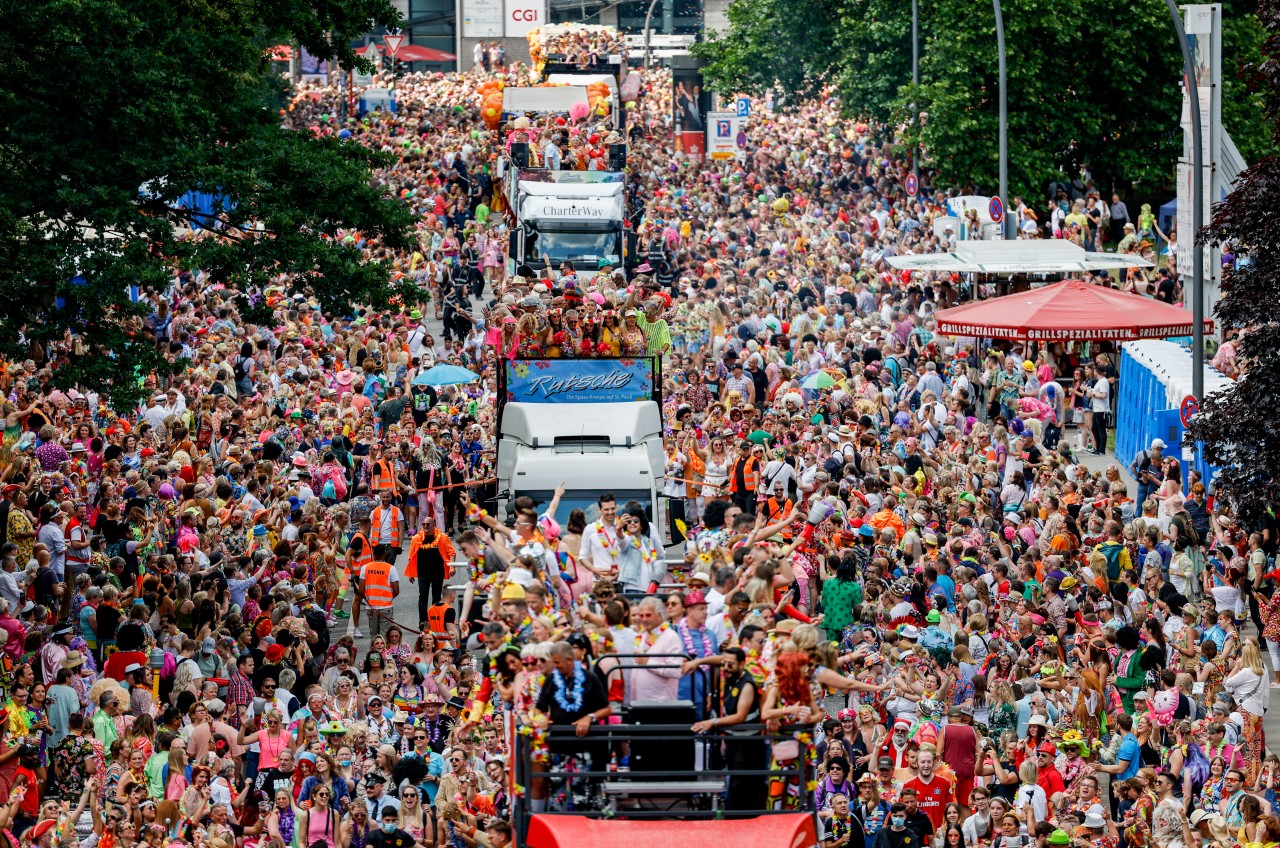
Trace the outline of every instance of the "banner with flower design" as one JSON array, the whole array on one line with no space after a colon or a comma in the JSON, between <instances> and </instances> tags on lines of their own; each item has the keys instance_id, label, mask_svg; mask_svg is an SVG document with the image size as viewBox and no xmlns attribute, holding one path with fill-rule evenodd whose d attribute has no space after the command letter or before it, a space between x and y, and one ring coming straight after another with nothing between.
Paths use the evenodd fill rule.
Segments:
<instances>
[{"instance_id":1,"label":"banner with flower design","mask_svg":"<svg viewBox=\"0 0 1280 848\"><path fill-rule=\"evenodd\" d=\"M647 358L620 359L556 359L516 360L505 363L506 402L565 404L580 403L632 402L653 399L655 373L652 360Z\"/></svg>"}]
</instances>

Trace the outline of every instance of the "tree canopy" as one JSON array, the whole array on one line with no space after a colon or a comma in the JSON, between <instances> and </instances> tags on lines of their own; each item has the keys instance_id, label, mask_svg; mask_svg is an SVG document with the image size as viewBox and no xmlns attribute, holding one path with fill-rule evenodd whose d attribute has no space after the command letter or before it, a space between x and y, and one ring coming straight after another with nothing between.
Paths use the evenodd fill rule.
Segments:
<instances>
[{"instance_id":1,"label":"tree canopy","mask_svg":"<svg viewBox=\"0 0 1280 848\"><path fill-rule=\"evenodd\" d=\"M351 66L359 60L348 45L374 25L394 25L398 16L388 0L58 0L30 4L8 0L0 45L8 59L0 65L0 353L12 355L28 344L75 334L85 340L84 355L57 368L55 379L108 392L121 403L137 397L139 376L168 367L137 323L150 308L130 302L129 285L162 289L183 269L206 269L212 281L242 291L287 272L331 310L383 300L391 294L387 268L363 261L356 247L337 235L352 228L391 245L404 245L410 234L409 210L371 185L370 174L379 157L362 146L283 129L279 112L289 104L285 83L271 73L266 48L277 43L300 43L313 55ZM191 191L223 199L199 224L218 228L220 238L183 239L191 215L180 202Z\"/></svg>"},{"instance_id":2,"label":"tree canopy","mask_svg":"<svg viewBox=\"0 0 1280 848\"><path fill-rule=\"evenodd\" d=\"M1255 521L1280 504L1280 428L1269 413L1280 400L1280 223L1274 211L1280 203L1280 157L1273 152L1246 169L1227 199L1217 206L1204 238L1234 256L1235 261L1223 269L1223 296L1214 309L1220 330L1238 329L1237 358L1243 372L1233 386L1206 397L1186 433L1186 444L1203 441L1208 462L1222 467L1216 481L1218 497L1226 499L1245 521ZM1260 0L1259 19L1266 22L1266 41L1262 60L1248 67L1245 75L1261 108L1260 113L1269 126L1272 152L1280 142L1280 0Z\"/></svg>"},{"instance_id":3,"label":"tree canopy","mask_svg":"<svg viewBox=\"0 0 1280 848\"><path fill-rule=\"evenodd\" d=\"M716 91L761 93L772 87L802 96L833 86L849 116L906 123L914 99L927 116L919 137L941 184L956 186L974 184L994 192L997 179L998 80L994 14L991 4L941 0L920 0L920 91L911 88L911 5L895 0L738 0L728 9L729 29L696 50L709 63L705 71ZM1099 184L1141 182L1153 186L1169 185L1180 146L1180 56L1164 3L1152 0L1121 6L1090 0L1065 5L1044 0L1004 0L1003 9L1007 45L1010 191L1038 198L1049 181L1073 179L1087 166ZM1243 2L1224 6L1224 53L1227 67L1255 58L1261 40L1257 23ZM1234 103L1224 102L1224 119L1248 158L1258 152L1256 117L1239 79L1226 81L1237 95Z\"/></svg>"}]
</instances>

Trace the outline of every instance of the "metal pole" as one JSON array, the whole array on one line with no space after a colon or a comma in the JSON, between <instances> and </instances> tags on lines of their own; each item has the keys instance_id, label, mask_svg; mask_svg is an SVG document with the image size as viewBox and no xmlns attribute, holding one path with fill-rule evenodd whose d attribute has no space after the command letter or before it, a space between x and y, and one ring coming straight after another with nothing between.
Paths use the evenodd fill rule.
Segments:
<instances>
[{"instance_id":1,"label":"metal pole","mask_svg":"<svg viewBox=\"0 0 1280 848\"><path fill-rule=\"evenodd\" d=\"M999 192L1005 211L1001 224L1001 238L1009 238L1008 156L1006 51L1003 18L1000 0L993 0L993 6L995 19L998 55L999 119L998 139L999 157Z\"/></svg>"},{"instance_id":2,"label":"metal pole","mask_svg":"<svg viewBox=\"0 0 1280 848\"><path fill-rule=\"evenodd\" d=\"M644 51L644 68L650 67L651 61L651 20L658 0L651 0L646 15L644 27L645 36Z\"/></svg>"},{"instance_id":3,"label":"metal pole","mask_svg":"<svg viewBox=\"0 0 1280 848\"><path fill-rule=\"evenodd\" d=\"M912 0L912 71L913 93L913 121L916 138L912 146L912 173L916 179L917 187L919 178L918 158L920 146L920 127L918 97L919 77L919 59L918 0Z\"/></svg>"},{"instance_id":4,"label":"metal pole","mask_svg":"<svg viewBox=\"0 0 1280 848\"><path fill-rule=\"evenodd\" d=\"M1192 393L1199 403L1204 399L1203 373L1204 369L1204 298L1203 255L1197 243L1203 223L1204 182L1203 171L1203 146L1201 114L1194 62L1181 14L1175 0L1166 0L1183 56L1183 77L1190 108L1193 179L1192 202L1192 234L1179 234L1185 249L1191 249L1193 259L1192 288L1193 344L1193 374Z\"/></svg>"}]
</instances>

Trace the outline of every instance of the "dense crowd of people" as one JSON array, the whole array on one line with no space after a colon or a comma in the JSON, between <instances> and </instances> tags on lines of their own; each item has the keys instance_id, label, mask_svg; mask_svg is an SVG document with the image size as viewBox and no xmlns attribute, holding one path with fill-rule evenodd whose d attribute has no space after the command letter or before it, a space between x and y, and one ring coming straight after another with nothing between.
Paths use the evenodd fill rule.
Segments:
<instances>
[{"instance_id":1,"label":"dense crowd of people","mask_svg":"<svg viewBox=\"0 0 1280 848\"><path fill-rule=\"evenodd\" d=\"M628 114L630 255L625 268L505 268L507 221L497 186L515 124L489 131L471 104L485 73L402 76L396 110L340 120L337 90L304 85L285 122L395 154L375 178L419 215L419 249L401 255L355 231L343 237L422 289L418 303L361 306L329 316L284 277L262 292L275 323L257 327L197 269L144 296L154 311L139 328L191 365L175 378L145 378L152 394L138 410L53 381L69 350L35 349L0 373L6 399L0 497L0 685L0 839L6 845L394 848L512 844L514 808L563 809L575 795L546 775L572 758L595 770L628 767L628 748L565 740L626 719L631 702L686 701L707 773L725 770L728 809L816 808L827 848L1085 846L1275 848L1277 759L1266 751L1262 722L1280 661L1280 597L1272 596L1280 522L1245 526L1156 440L1128 469L1089 470L1081 455L1104 451L1117 378L1114 349L1088 345L996 346L936 335L932 312L978 293L951 275L894 273L885 257L946 247L929 223L945 208L946 192L902 193L906 165L886 128L838 121L830 103L814 102L752 122L744 162L696 163L670 152L671 75L654 69ZM664 358L665 494L683 507L684 556L671 563L650 509L602 494L590 512L517 499L511 514L491 515L496 369L508 357L644 355ZM1020 226L1021 236L1072 237L1070 203L1098 206L1083 183L1046 202L1048 227ZM533 120L552 145L590 145L610 129L598 118ZM415 378L436 364L471 368L477 381L440 387ZM529 785L512 783L517 746L530 753ZM403 592L417 593L417 616L393 614Z\"/></svg>"}]
</instances>

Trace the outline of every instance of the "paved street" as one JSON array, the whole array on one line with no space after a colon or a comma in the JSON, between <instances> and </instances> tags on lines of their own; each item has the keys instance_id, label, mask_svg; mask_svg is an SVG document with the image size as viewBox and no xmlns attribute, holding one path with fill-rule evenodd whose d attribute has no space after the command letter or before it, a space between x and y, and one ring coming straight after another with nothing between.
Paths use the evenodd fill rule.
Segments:
<instances>
[{"instance_id":1,"label":"paved street","mask_svg":"<svg viewBox=\"0 0 1280 848\"><path fill-rule=\"evenodd\" d=\"M411 584L402 577L400 594L394 600L392 619L406 629L406 641L412 643L417 634L409 632L407 628L418 629L418 615L419 583ZM435 319L433 308L428 305L426 326L437 342L442 338L443 328L442 322ZM355 641L362 651L367 650L371 640L366 609L361 618L361 629L364 635ZM449 583L460 588L467 583L467 574L464 561L458 560L455 564L455 576ZM331 629L331 635L335 640L347 631L349 620L341 619ZM403 575L406 562L408 546L407 539L402 554L395 564L399 572ZM473 315L479 316L479 309L486 300L472 300ZM486 298L490 294L486 288Z\"/></svg>"}]
</instances>

